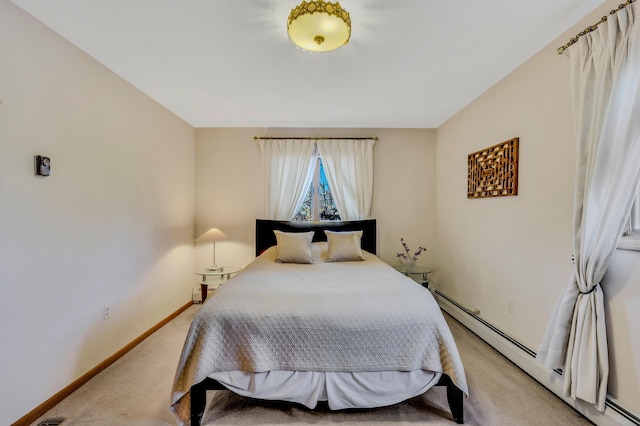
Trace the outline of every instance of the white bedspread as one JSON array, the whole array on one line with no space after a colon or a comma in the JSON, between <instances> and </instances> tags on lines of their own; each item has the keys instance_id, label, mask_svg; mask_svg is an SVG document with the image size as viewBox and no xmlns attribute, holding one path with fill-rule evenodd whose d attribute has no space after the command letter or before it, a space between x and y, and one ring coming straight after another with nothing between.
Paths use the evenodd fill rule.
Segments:
<instances>
[{"instance_id":1,"label":"white bedspread","mask_svg":"<svg viewBox=\"0 0 640 426\"><path fill-rule=\"evenodd\" d=\"M321 260L327 243L315 243L314 248L314 264L276 264L274 249L271 248L217 290L196 315L186 340L176 373L171 401L171 406L179 420L186 421L189 417L190 405L189 388L214 372L239 370L250 372L260 372L277 370L339 372L430 370L447 374L458 388L468 393L463 367L452 336L438 306L429 291L399 273L370 253L363 262L326 263Z\"/></svg>"}]
</instances>

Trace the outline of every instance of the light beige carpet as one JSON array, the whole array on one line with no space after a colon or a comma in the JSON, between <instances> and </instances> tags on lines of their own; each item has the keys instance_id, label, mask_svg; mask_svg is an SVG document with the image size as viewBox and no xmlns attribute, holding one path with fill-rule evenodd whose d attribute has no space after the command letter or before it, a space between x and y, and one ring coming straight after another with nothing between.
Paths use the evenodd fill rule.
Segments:
<instances>
[{"instance_id":1,"label":"light beige carpet","mask_svg":"<svg viewBox=\"0 0 640 426\"><path fill-rule=\"evenodd\" d=\"M173 377L184 339L190 323L201 305L194 305L56 406L33 424L52 418L65 418L61 426L81 425L102 426L136 425L145 426L176 425L175 420L168 407ZM465 402L465 424L484 426L504 425L509 426L541 425L548 426L587 425L591 423L520 370L453 319L447 317L463 361L471 395ZM435 387L423 395L393 406L370 410L332 412L322 406L313 411L297 405L278 402L258 401L240 397L228 391L208 392L208 402L202 425L328 425L433 425L454 426L446 401L446 388Z\"/></svg>"}]
</instances>

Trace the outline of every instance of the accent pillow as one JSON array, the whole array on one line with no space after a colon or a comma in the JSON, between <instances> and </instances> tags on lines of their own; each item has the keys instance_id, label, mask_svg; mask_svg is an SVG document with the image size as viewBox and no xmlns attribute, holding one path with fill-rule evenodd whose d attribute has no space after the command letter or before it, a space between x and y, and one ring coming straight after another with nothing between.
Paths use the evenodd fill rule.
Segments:
<instances>
[{"instance_id":1,"label":"accent pillow","mask_svg":"<svg viewBox=\"0 0 640 426\"><path fill-rule=\"evenodd\" d=\"M313 231L301 233L290 233L274 230L277 242L276 251L276 261L283 263L294 263L309 264L314 263L311 251L311 243L314 235Z\"/></svg>"},{"instance_id":2,"label":"accent pillow","mask_svg":"<svg viewBox=\"0 0 640 426\"><path fill-rule=\"evenodd\" d=\"M357 261L365 260L364 256L361 249L361 239L363 231L338 232L325 230L328 244L328 252L326 260L328 262Z\"/></svg>"}]
</instances>

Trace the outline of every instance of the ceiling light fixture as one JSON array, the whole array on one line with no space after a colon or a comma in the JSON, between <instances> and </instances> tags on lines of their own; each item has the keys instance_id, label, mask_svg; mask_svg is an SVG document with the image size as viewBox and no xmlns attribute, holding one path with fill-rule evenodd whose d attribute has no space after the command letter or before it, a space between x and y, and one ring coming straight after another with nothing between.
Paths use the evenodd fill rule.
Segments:
<instances>
[{"instance_id":1,"label":"ceiling light fixture","mask_svg":"<svg viewBox=\"0 0 640 426\"><path fill-rule=\"evenodd\" d=\"M343 9L338 2L333 3L320 0L313 0L308 2L304 1L299 5L292 9L288 19L288 36L297 45L306 50L323 52L336 49L349 42L351 31L351 22L349 13Z\"/></svg>"}]
</instances>

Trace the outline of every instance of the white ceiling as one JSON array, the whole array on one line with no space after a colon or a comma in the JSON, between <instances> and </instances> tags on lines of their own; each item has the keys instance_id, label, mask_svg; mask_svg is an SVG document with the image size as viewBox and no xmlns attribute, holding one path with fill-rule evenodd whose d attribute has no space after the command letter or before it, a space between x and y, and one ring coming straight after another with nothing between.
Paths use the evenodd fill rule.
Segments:
<instances>
[{"instance_id":1,"label":"white ceiling","mask_svg":"<svg viewBox=\"0 0 640 426\"><path fill-rule=\"evenodd\" d=\"M194 127L296 127L433 128L437 127L601 4L604 0L342 0L341 5L351 14L352 32L350 43L332 52L310 53L296 47L287 37L286 19L298 0L11 0L16 4Z\"/></svg>"}]
</instances>

